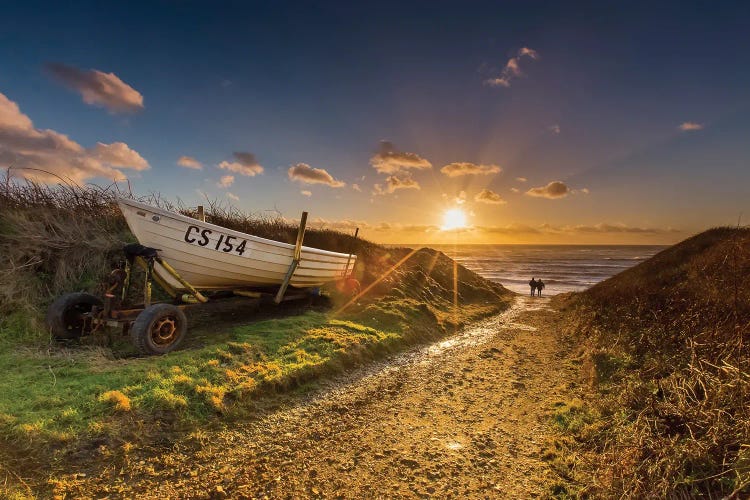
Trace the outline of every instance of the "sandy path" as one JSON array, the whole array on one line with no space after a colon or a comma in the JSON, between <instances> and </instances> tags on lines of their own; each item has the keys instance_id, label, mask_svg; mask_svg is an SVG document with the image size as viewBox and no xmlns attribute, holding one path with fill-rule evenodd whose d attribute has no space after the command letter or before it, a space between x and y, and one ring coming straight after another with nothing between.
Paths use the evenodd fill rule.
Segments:
<instances>
[{"instance_id":1,"label":"sandy path","mask_svg":"<svg viewBox=\"0 0 750 500\"><path fill-rule=\"evenodd\" d=\"M518 297L512 309L476 324L442 342L416 349L333 381L310 397L296 398L256 420L219 431L208 431L199 450L180 442L171 451L107 469L100 477L65 478L66 492L69 496L164 498L203 498L207 497L274 498L315 496L349 498L435 497L526 498L544 494L543 479L551 473L539 457L548 429L548 414L554 402L563 400L573 373L562 364L564 354L553 332L556 313L547 307L548 299Z\"/></svg>"}]
</instances>

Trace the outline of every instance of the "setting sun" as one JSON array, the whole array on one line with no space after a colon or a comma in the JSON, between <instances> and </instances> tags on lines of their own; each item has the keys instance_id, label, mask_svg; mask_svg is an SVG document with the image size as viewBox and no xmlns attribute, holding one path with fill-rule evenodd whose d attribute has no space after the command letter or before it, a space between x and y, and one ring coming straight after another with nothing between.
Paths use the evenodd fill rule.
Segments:
<instances>
[{"instance_id":1,"label":"setting sun","mask_svg":"<svg viewBox=\"0 0 750 500\"><path fill-rule=\"evenodd\" d=\"M456 208L447 210L444 214L442 230L449 230L463 228L467 226L467 220L466 215L464 211L458 208Z\"/></svg>"}]
</instances>

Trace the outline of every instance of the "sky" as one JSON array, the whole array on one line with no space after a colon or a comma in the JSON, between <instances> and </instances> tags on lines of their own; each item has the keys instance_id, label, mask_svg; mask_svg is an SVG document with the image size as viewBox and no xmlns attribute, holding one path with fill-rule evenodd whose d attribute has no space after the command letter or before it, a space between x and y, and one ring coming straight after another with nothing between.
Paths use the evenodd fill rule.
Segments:
<instances>
[{"instance_id":1,"label":"sky","mask_svg":"<svg viewBox=\"0 0 750 500\"><path fill-rule=\"evenodd\" d=\"M194 206L209 199L253 213L297 219L305 209L316 226L359 232L366 239L387 243L669 244L716 225L747 224L750 212L750 4L737 2L318 2L69 2L27 2L7 3L0 18L0 166L19 180L107 184L126 180L138 195L153 193Z\"/></svg>"}]
</instances>

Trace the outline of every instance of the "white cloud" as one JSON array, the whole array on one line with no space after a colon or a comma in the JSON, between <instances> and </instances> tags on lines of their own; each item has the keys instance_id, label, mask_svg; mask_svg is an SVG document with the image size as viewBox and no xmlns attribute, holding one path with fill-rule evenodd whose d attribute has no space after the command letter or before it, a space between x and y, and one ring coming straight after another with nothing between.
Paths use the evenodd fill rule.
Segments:
<instances>
[{"instance_id":1,"label":"white cloud","mask_svg":"<svg viewBox=\"0 0 750 500\"><path fill-rule=\"evenodd\" d=\"M178 165L189 169L200 170L203 168L202 164L193 157L185 156L181 156L177 162Z\"/></svg>"},{"instance_id":2,"label":"white cloud","mask_svg":"<svg viewBox=\"0 0 750 500\"><path fill-rule=\"evenodd\" d=\"M378 173L391 174L411 169L428 169L433 166L428 160L415 153L398 151L392 143L387 141L381 141L379 148L375 155L371 157L370 164Z\"/></svg>"},{"instance_id":3,"label":"white cloud","mask_svg":"<svg viewBox=\"0 0 750 500\"><path fill-rule=\"evenodd\" d=\"M80 93L85 103L105 108L114 113L134 112L144 108L142 95L132 87L124 82L113 73L105 73L94 69L85 70L58 63L49 63L45 66L49 73L67 87Z\"/></svg>"},{"instance_id":4,"label":"white cloud","mask_svg":"<svg viewBox=\"0 0 750 500\"><path fill-rule=\"evenodd\" d=\"M312 192L308 190L303 190L299 193L305 196L310 197L312 196Z\"/></svg>"},{"instance_id":5,"label":"white cloud","mask_svg":"<svg viewBox=\"0 0 750 500\"><path fill-rule=\"evenodd\" d=\"M503 199L501 195L488 189L484 189L480 192L476 194L474 200L481 203L492 204L506 204L507 202Z\"/></svg>"},{"instance_id":6,"label":"white cloud","mask_svg":"<svg viewBox=\"0 0 750 500\"><path fill-rule=\"evenodd\" d=\"M289 179L301 182L307 184L323 184L335 188L345 187L345 183L336 179L324 169L320 168L314 168L307 164L303 163L299 163L288 169L288 175Z\"/></svg>"},{"instance_id":7,"label":"white cloud","mask_svg":"<svg viewBox=\"0 0 750 500\"><path fill-rule=\"evenodd\" d=\"M238 196L230 192L227 192L226 194L228 198L233 200L235 201L239 201L240 199Z\"/></svg>"},{"instance_id":8,"label":"white cloud","mask_svg":"<svg viewBox=\"0 0 750 500\"><path fill-rule=\"evenodd\" d=\"M559 135L561 131L561 127L557 124L554 124L548 127L549 131L556 135Z\"/></svg>"},{"instance_id":9,"label":"white cloud","mask_svg":"<svg viewBox=\"0 0 750 500\"><path fill-rule=\"evenodd\" d=\"M564 183L560 181L553 181L544 186L531 188L526 193L527 195L535 197L541 197L549 199L558 199L567 196L570 192L569 187Z\"/></svg>"},{"instance_id":10,"label":"white cloud","mask_svg":"<svg viewBox=\"0 0 750 500\"><path fill-rule=\"evenodd\" d=\"M91 178L100 178L112 180L122 180L126 178L121 169L129 169L140 171L148 169L150 165L141 155L124 143L118 142L110 144L98 143L92 148L85 148L65 135L52 130L35 128L31 119L21 111L18 105L0 92L0 164L14 167L21 176L43 182L59 182L61 178L67 181L81 182Z\"/></svg>"},{"instance_id":11,"label":"white cloud","mask_svg":"<svg viewBox=\"0 0 750 500\"><path fill-rule=\"evenodd\" d=\"M353 190L360 192L362 191L361 187L357 183L353 183L351 186Z\"/></svg>"}]
</instances>

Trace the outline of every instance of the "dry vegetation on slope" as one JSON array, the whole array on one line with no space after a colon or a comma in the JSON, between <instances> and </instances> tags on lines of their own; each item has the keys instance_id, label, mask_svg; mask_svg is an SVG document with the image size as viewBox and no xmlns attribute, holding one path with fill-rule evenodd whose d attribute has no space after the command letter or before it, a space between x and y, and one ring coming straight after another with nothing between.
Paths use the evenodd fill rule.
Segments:
<instances>
[{"instance_id":1,"label":"dry vegetation on slope","mask_svg":"<svg viewBox=\"0 0 750 500\"><path fill-rule=\"evenodd\" d=\"M384 279L376 281L411 251L407 249L390 249L334 231L308 230L305 244L336 251L354 251L358 256L356 274L364 286L374 285L364 297L334 317L329 305L306 311L284 309L264 312L261 319L250 316L240 323L205 326L194 331L200 341L162 357L135 358L118 347L65 347L51 341L42 324L44 309L58 294L74 291L96 291L124 244L133 238L113 201L117 191L95 187L60 186L55 188L7 180L0 185L0 297L0 371L6 374L0 381L0 485L4 476L13 480L28 464L58 460L94 442L102 453L121 454L149 440L164 439L169 432L232 417L240 417L252 411L253 400L265 392L286 389L417 342L452 332L460 324L505 308L512 300L508 291L459 266L440 252L424 249L417 252ZM212 204L206 214L210 222L278 240L293 241L298 228L282 219L263 219ZM454 307L454 268L456 273L458 308ZM144 201L169 206L154 195ZM188 208L175 207L187 215L195 214Z\"/></svg>"},{"instance_id":2,"label":"dry vegetation on slope","mask_svg":"<svg viewBox=\"0 0 750 500\"><path fill-rule=\"evenodd\" d=\"M568 313L570 333L585 343L587 350L583 366L592 390L588 405L570 407L556 417L559 424L576 437L578 444L564 453L582 452L577 462L571 462L571 477L583 487L578 491L596 496L641 498L688 497L699 496L740 498L750 493L750 288L750 229L719 228L704 232L664 251L645 262L595 286L585 292L559 301Z\"/></svg>"}]
</instances>

